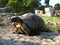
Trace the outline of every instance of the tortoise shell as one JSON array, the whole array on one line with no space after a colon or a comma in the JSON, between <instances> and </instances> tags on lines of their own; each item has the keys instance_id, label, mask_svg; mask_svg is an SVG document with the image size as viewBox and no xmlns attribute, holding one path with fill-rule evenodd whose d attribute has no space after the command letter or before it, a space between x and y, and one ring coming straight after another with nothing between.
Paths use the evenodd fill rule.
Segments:
<instances>
[{"instance_id":1,"label":"tortoise shell","mask_svg":"<svg viewBox=\"0 0 60 45\"><path fill-rule=\"evenodd\" d=\"M23 15L19 17L23 20L23 25L26 24L24 25L28 28L31 35L35 35L39 33L40 35L40 32L43 32L45 27L45 24L42 18L35 14L31 13L25 13L27 14L23 14ZM26 29L25 26L24 28Z\"/></svg>"}]
</instances>

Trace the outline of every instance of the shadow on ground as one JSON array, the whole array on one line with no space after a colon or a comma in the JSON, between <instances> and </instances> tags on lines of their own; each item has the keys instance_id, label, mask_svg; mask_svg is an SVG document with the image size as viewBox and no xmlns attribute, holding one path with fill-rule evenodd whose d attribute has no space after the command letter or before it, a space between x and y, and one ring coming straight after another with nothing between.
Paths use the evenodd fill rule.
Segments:
<instances>
[{"instance_id":1,"label":"shadow on ground","mask_svg":"<svg viewBox=\"0 0 60 45\"><path fill-rule=\"evenodd\" d=\"M25 41L21 41L9 40L0 38L0 45L40 45L40 43L34 42Z\"/></svg>"}]
</instances>

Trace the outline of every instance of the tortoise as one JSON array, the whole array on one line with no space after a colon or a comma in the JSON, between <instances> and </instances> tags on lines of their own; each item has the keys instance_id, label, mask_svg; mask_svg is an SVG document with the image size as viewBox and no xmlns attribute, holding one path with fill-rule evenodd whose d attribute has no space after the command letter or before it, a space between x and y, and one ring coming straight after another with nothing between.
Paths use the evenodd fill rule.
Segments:
<instances>
[{"instance_id":1,"label":"tortoise","mask_svg":"<svg viewBox=\"0 0 60 45\"><path fill-rule=\"evenodd\" d=\"M11 21L15 23L12 24L15 26L16 30L14 33L20 34L21 33L22 34L29 35L33 36L31 35L38 35L42 32L48 32L50 31L46 29L46 27L45 23L41 17L35 14L31 13L27 13L20 16L21 17L18 16L11 18Z\"/></svg>"}]
</instances>

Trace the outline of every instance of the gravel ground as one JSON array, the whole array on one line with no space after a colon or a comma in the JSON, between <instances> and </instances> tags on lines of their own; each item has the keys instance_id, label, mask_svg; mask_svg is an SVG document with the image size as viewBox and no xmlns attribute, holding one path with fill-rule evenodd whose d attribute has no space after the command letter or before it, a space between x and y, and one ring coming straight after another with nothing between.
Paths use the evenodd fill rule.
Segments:
<instances>
[{"instance_id":1,"label":"gravel ground","mask_svg":"<svg viewBox=\"0 0 60 45\"><path fill-rule=\"evenodd\" d=\"M60 45L60 33L55 32L57 33L51 33L41 32L41 35L37 36L29 36L21 34L15 34L11 33L13 32L11 27L6 26L0 29L0 45Z\"/></svg>"}]
</instances>

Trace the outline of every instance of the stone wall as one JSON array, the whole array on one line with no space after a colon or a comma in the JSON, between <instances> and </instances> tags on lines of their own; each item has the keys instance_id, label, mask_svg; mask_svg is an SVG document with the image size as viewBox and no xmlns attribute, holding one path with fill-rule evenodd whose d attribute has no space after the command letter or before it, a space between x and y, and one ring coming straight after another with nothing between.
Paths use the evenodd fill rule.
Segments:
<instances>
[{"instance_id":1,"label":"stone wall","mask_svg":"<svg viewBox=\"0 0 60 45\"><path fill-rule=\"evenodd\" d=\"M50 7L46 7L48 8L45 8L45 14L48 16L53 16L54 14L53 15L54 9Z\"/></svg>"},{"instance_id":2,"label":"stone wall","mask_svg":"<svg viewBox=\"0 0 60 45\"><path fill-rule=\"evenodd\" d=\"M35 14L39 15L40 16L54 16L54 8L52 7L46 7L45 10L45 14L43 14L43 10L35 10Z\"/></svg>"}]
</instances>

